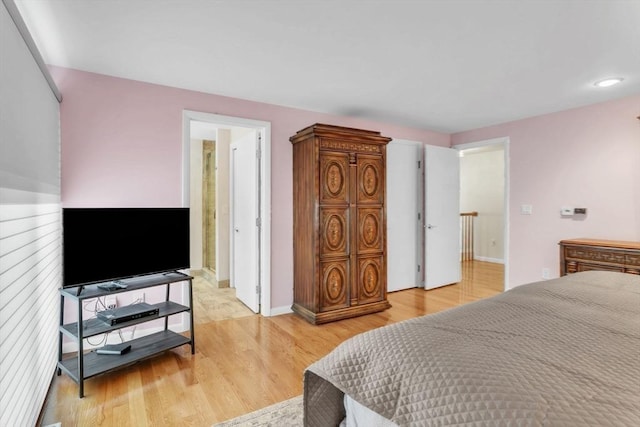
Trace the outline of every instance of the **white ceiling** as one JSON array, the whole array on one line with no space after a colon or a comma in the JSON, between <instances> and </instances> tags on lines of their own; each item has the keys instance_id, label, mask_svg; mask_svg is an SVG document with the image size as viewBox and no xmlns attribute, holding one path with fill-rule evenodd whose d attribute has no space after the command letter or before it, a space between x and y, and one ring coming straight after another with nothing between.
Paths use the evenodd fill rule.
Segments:
<instances>
[{"instance_id":1,"label":"white ceiling","mask_svg":"<svg viewBox=\"0 0 640 427\"><path fill-rule=\"evenodd\" d=\"M328 113L358 117L451 133L581 106L640 93L640 0L414 0L284 0L258 1L224 0L57 0L53 1L15 0L46 63L147 82ZM610 76L625 77L624 83L607 89L594 88L593 81Z\"/></svg>"}]
</instances>

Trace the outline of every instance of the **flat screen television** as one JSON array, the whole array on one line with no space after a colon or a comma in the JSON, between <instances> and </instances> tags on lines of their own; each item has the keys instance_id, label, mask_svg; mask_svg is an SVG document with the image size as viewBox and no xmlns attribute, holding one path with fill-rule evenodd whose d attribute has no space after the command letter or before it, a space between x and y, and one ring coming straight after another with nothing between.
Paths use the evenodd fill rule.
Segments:
<instances>
[{"instance_id":1,"label":"flat screen television","mask_svg":"<svg viewBox=\"0 0 640 427\"><path fill-rule=\"evenodd\" d=\"M190 264L189 235L189 208L64 208L62 213L63 229L63 287L80 287L78 293L84 285L117 280L148 274L166 272L189 268Z\"/></svg>"}]
</instances>

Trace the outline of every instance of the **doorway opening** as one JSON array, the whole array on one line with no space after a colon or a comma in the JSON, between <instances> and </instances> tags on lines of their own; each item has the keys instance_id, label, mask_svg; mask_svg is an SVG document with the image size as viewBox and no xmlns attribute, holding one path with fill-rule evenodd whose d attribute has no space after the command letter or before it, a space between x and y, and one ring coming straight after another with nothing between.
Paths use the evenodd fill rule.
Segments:
<instances>
[{"instance_id":1,"label":"doorway opening","mask_svg":"<svg viewBox=\"0 0 640 427\"><path fill-rule=\"evenodd\" d=\"M437 277L435 287L463 281L491 280L496 282L495 288L508 289L508 198L509 190L508 162L509 138L499 138L455 146L451 148L435 147L412 141L394 140L387 147L387 236L388 263L387 272L389 292L415 287L431 287L426 276ZM461 261L462 249L458 240L461 233L460 213L466 210L479 211L480 221L475 216L477 237L474 243L476 259L469 262ZM428 241L437 237L445 228L443 218L435 218L429 207L437 213L444 213L442 200L432 201L438 192L428 188L430 182L454 206L446 211L447 234L442 239L453 247L448 251L447 264L428 254ZM491 188L491 195L488 191L486 171L481 174L475 173L472 178L460 174L475 154L475 160L482 158L483 153L492 153L483 167L489 170L490 175L499 177L499 188ZM443 244L435 243L435 254L441 256ZM464 194L469 192L474 193L473 203L468 202ZM485 203L490 198L490 208L473 204L478 201ZM436 154L447 155L444 159ZM477 186L469 185L469 180Z\"/></svg>"},{"instance_id":2,"label":"doorway opening","mask_svg":"<svg viewBox=\"0 0 640 427\"><path fill-rule=\"evenodd\" d=\"M194 276L205 279L218 288L232 288L236 297L253 312L270 315L270 150L270 122L189 111L183 111L183 205L190 207L191 221L191 271ZM203 307L212 300L202 295ZM193 295L197 306L199 295Z\"/></svg>"},{"instance_id":3,"label":"doorway opening","mask_svg":"<svg viewBox=\"0 0 640 427\"><path fill-rule=\"evenodd\" d=\"M459 150L460 158L460 212L477 212L477 216L473 217L473 260L463 261L463 269L472 269L474 263L485 262L504 265L503 290L509 289L508 282L508 246L509 238L508 234L509 166L509 138L505 137L457 145L452 148Z\"/></svg>"}]
</instances>

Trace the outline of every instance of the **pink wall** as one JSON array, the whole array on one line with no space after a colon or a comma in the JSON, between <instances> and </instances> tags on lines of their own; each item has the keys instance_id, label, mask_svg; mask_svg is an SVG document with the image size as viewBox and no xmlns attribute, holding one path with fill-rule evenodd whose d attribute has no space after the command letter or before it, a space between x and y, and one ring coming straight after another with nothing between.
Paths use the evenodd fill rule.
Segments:
<instances>
[{"instance_id":1,"label":"pink wall","mask_svg":"<svg viewBox=\"0 0 640 427\"><path fill-rule=\"evenodd\" d=\"M421 141L432 145L449 146L449 135L360 119L312 112L191 91L56 67L52 67L51 72L63 96L61 107L62 171L62 203L67 207L140 206L180 206L182 198L182 113L185 109L271 122L272 138L272 229L272 307L282 307L291 304L293 280L292 241L292 151L289 137L302 128L317 122L381 131L384 136Z\"/></svg>"},{"instance_id":2,"label":"pink wall","mask_svg":"<svg viewBox=\"0 0 640 427\"><path fill-rule=\"evenodd\" d=\"M640 95L623 99L451 135L453 145L506 136L510 138L510 198L509 213L510 221L509 274L508 283L510 287L541 279L542 267L550 267L553 277L558 275L559 258L558 241L562 239L581 237L640 241L640 121L636 118L640 113ZM561 218L559 211L562 206L588 207L588 215L582 219ZM529 216L520 214L520 204L533 204L533 214Z\"/></svg>"}]
</instances>

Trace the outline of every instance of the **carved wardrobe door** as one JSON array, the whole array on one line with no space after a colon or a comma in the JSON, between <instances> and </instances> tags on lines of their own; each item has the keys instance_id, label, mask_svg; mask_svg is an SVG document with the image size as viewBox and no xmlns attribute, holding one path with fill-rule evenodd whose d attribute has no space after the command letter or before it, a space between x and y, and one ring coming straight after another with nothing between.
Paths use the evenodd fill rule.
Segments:
<instances>
[{"instance_id":1,"label":"carved wardrobe door","mask_svg":"<svg viewBox=\"0 0 640 427\"><path fill-rule=\"evenodd\" d=\"M386 144L391 140L375 132L317 124L300 131L290 139L293 145L294 171L294 302L292 309L309 321L317 324L380 311L390 307L386 299L386 272L385 167Z\"/></svg>"},{"instance_id":2,"label":"carved wardrobe door","mask_svg":"<svg viewBox=\"0 0 640 427\"><path fill-rule=\"evenodd\" d=\"M385 263L383 258L386 244L385 239L384 195L385 187L384 163L381 156L361 155L357 156L357 249L357 277L354 282L357 288L357 304L380 301L386 296L386 272Z\"/></svg>"},{"instance_id":3,"label":"carved wardrobe door","mask_svg":"<svg viewBox=\"0 0 640 427\"><path fill-rule=\"evenodd\" d=\"M349 206L349 157L347 153L331 152L320 152L320 225L320 304L319 311L325 311L348 307L350 303L350 293L348 288L350 267L349 262L350 247L349 236L350 223Z\"/></svg>"}]
</instances>

